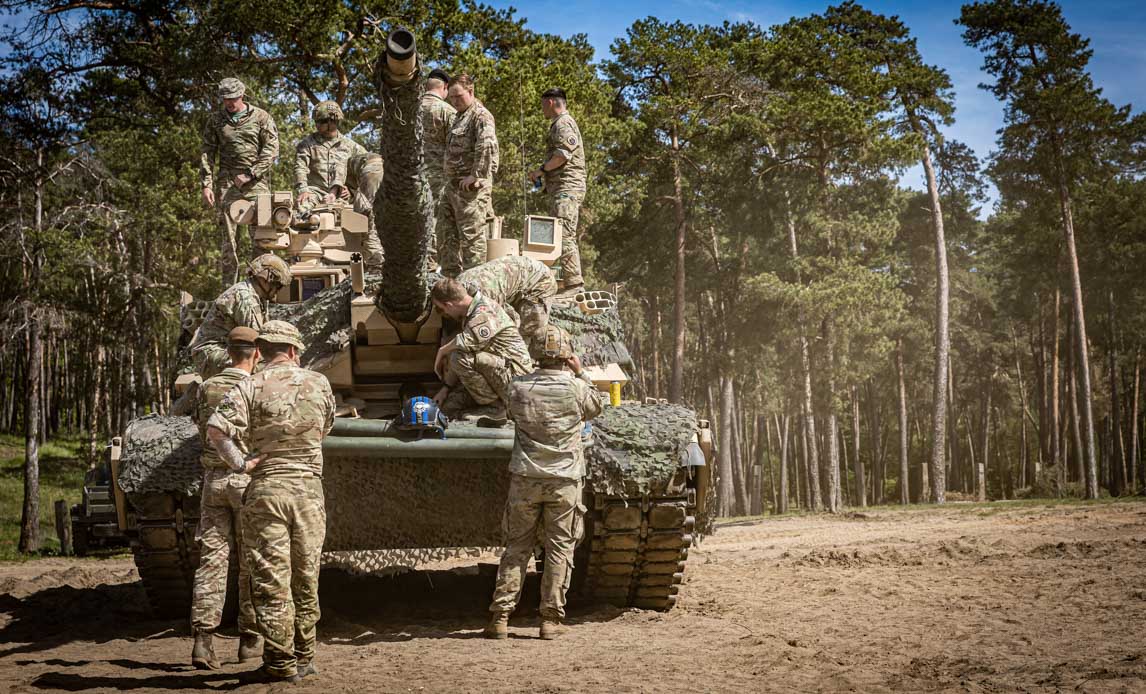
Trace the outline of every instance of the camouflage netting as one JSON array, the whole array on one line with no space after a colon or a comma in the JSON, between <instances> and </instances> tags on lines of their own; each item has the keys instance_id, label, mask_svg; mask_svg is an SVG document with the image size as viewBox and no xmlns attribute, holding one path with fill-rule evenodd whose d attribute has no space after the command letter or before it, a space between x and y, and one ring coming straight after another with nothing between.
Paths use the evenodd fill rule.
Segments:
<instances>
[{"instance_id":1,"label":"camouflage netting","mask_svg":"<svg viewBox=\"0 0 1146 694\"><path fill-rule=\"evenodd\" d=\"M270 304L267 319L288 321L297 327L307 348L302 355L302 365L308 365L324 357L339 351L350 343L350 318L351 282L349 278L342 282L313 296L307 301L294 304ZM381 278L376 275L367 275L367 291Z\"/></svg>"},{"instance_id":2,"label":"camouflage netting","mask_svg":"<svg viewBox=\"0 0 1146 694\"><path fill-rule=\"evenodd\" d=\"M602 415L592 421L594 443L586 450L590 483L596 492L618 496L638 496L648 493L662 493L679 469L687 448L696 430L696 413L689 408L678 405L649 405L625 404L618 407L606 407Z\"/></svg>"},{"instance_id":3,"label":"camouflage netting","mask_svg":"<svg viewBox=\"0 0 1146 694\"><path fill-rule=\"evenodd\" d=\"M376 302L384 314L399 322L415 322L429 308L429 295L426 277L426 260L434 227L434 208L431 191L422 171L422 148L423 128L420 116L421 100L424 93L424 83L420 76L420 63L414 78L403 84L394 84L384 59L379 62L377 80L382 113L380 153L385 163L382 185L374 207L375 219L381 220L380 235L385 257L383 289L376 296Z\"/></svg>"},{"instance_id":4,"label":"camouflage netting","mask_svg":"<svg viewBox=\"0 0 1146 694\"><path fill-rule=\"evenodd\" d=\"M575 304L555 303L550 312L550 320L567 331L573 340L574 348L585 365L590 366L602 365L615 362L623 367L631 376L634 371L631 356L624 343L624 331L620 318L619 312L614 309L595 315L586 315Z\"/></svg>"},{"instance_id":5,"label":"camouflage netting","mask_svg":"<svg viewBox=\"0 0 1146 694\"><path fill-rule=\"evenodd\" d=\"M130 422L124 435L118 484L125 493L178 493L188 495L198 495L201 483L201 468L199 461L201 451L198 430L189 417L177 417L149 415Z\"/></svg>"}]
</instances>

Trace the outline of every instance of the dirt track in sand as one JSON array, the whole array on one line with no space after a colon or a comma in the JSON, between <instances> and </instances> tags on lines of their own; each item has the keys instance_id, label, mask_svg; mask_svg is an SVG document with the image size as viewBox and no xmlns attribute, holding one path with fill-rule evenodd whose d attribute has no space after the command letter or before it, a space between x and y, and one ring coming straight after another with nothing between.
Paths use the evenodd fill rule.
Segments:
<instances>
[{"instance_id":1,"label":"dirt track in sand","mask_svg":"<svg viewBox=\"0 0 1146 694\"><path fill-rule=\"evenodd\" d=\"M229 661L220 672L197 672L188 668L190 640L185 623L150 620L131 560L49 560L0 566L0 691L145 691L155 689L325 692L502 690L723 691L1146 691L1146 500L1092 505L963 507L763 520L729 524L691 552L679 605L667 614L600 608L571 611L572 630L557 643L536 640L536 610L519 609L506 642L478 639L493 581L486 572L416 572L394 579L355 579L336 573L323 574L318 677L297 686L238 686L237 673L248 668ZM233 662L235 639L216 641L222 655ZM530 586L524 604L536 603L536 587Z\"/></svg>"}]
</instances>

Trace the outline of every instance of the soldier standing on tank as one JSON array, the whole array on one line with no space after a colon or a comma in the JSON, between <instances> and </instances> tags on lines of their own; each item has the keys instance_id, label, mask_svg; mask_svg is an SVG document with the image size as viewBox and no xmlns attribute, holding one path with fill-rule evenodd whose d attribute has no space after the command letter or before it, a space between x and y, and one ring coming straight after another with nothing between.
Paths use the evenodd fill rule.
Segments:
<instances>
[{"instance_id":1,"label":"soldier standing on tank","mask_svg":"<svg viewBox=\"0 0 1146 694\"><path fill-rule=\"evenodd\" d=\"M474 95L474 83L471 77L463 74L450 78L447 97L457 113L449 132L444 163L446 178L446 208L443 214L443 228L439 233L442 273L452 277L486 260L486 235L489 219L493 217L492 196L493 179L499 165L499 152L494 117Z\"/></svg>"},{"instance_id":2,"label":"soldier standing on tank","mask_svg":"<svg viewBox=\"0 0 1146 694\"><path fill-rule=\"evenodd\" d=\"M215 670L220 666L213 647L213 634L220 624L226 597L230 556L235 553L239 562L239 661L244 662L261 655L262 645L250 599L247 560L241 541L242 530L240 516L243 494L249 482L248 474L233 471L221 460L207 439L207 421L229 390L252 373L258 358L256 343L258 331L249 327L236 327L228 334L227 351L232 365L202 384L194 417L199 429L202 447L200 462L204 470L201 498L201 511L196 536L200 549L200 562L195 574L191 618L194 640L192 663L196 668Z\"/></svg>"},{"instance_id":3,"label":"soldier standing on tank","mask_svg":"<svg viewBox=\"0 0 1146 694\"><path fill-rule=\"evenodd\" d=\"M562 247L559 261L562 274L563 294L571 294L583 288L583 280L577 234L580 207L586 192L586 166L584 144L576 122L566 109L566 95L562 88L550 88L543 93L541 99L542 111L551 121L546 143L547 155L540 168L529 173L529 177L534 184L543 179L545 190L549 198L549 214L559 219L562 225Z\"/></svg>"},{"instance_id":4,"label":"soldier standing on tank","mask_svg":"<svg viewBox=\"0 0 1146 694\"><path fill-rule=\"evenodd\" d=\"M247 470L251 476L242 507L243 541L248 553L252 601L259 629L265 641L262 666L250 679L265 681L295 681L315 672L316 625L320 616L318 597L319 571L326 519L322 481L323 468L322 441L333 425L335 402L326 377L299 366L298 359L304 348L298 329L284 321L271 320L264 324L256 344L266 364L262 371L239 383L228 393L208 422L208 436L220 457L233 470ZM244 440L255 458L246 460L237 443Z\"/></svg>"},{"instance_id":5,"label":"soldier standing on tank","mask_svg":"<svg viewBox=\"0 0 1146 694\"><path fill-rule=\"evenodd\" d=\"M200 161L200 174L203 202L217 211L221 236L220 272L225 284L236 282L238 267L236 224L230 217L229 210L232 203L241 199L254 200L257 194L270 192L267 178L278 153L278 134L273 118L265 110L244 102L245 85L237 78L225 78L218 85L218 96L223 102L223 108L210 115L202 134L202 147ZM214 169L217 161L217 178Z\"/></svg>"},{"instance_id":6,"label":"soldier standing on tank","mask_svg":"<svg viewBox=\"0 0 1146 694\"><path fill-rule=\"evenodd\" d=\"M528 349L513 322L499 305L484 297L480 291L472 297L463 285L455 279L442 278L431 289L431 302L441 313L461 323L461 330L454 338L440 348L435 359L435 371L445 384L433 398L449 417L477 405L493 405L495 418L504 417L504 408L508 400L508 386L512 378L529 372L533 364Z\"/></svg>"},{"instance_id":7,"label":"soldier standing on tank","mask_svg":"<svg viewBox=\"0 0 1146 694\"><path fill-rule=\"evenodd\" d=\"M432 192L435 215L435 233L430 242L431 266L435 265L444 226L443 213L447 204L445 200L447 179L445 172L445 159L450 130L457 112L446 100L449 75L440 69L433 69L425 81L425 92L421 102L421 119L423 127L423 170Z\"/></svg>"},{"instance_id":8,"label":"soldier standing on tank","mask_svg":"<svg viewBox=\"0 0 1146 694\"><path fill-rule=\"evenodd\" d=\"M551 324L537 350L539 368L530 374L514 378L509 387L508 417L515 422L515 441L510 462L511 479L503 520L506 548L500 562L494 595L490 606L491 620L483 633L487 638L506 639L509 616L517 605L527 567L540 533L544 539L545 559L540 598L540 639L552 639L558 637L573 568L574 550L583 533L582 480L587 472L581 435L584 423L600 414L603 408L571 347L567 333Z\"/></svg>"},{"instance_id":9,"label":"soldier standing on tank","mask_svg":"<svg viewBox=\"0 0 1146 694\"><path fill-rule=\"evenodd\" d=\"M265 253L248 264L248 278L231 286L216 299L208 310L190 345L191 356L201 378L210 378L228 366L230 362L225 345L228 333L234 328L241 326L260 329L265 320L263 303L273 298L281 288L289 284L292 276L289 266L279 257L271 253Z\"/></svg>"},{"instance_id":10,"label":"soldier standing on tank","mask_svg":"<svg viewBox=\"0 0 1146 694\"><path fill-rule=\"evenodd\" d=\"M364 151L351 157L347 164L346 184L351 192L351 202L355 211L367 216L369 220L368 232L363 242L363 253L365 257L365 268L375 271L381 271L384 259L383 249L380 239L381 230L374 213L374 203L376 195L381 186L384 170L384 161L380 154Z\"/></svg>"},{"instance_id":11,"label":"soldier standing on tank","mask_svg":"<svg viewBox=\"0 0 1146 694\"><path fill-rule=\"evenodd\" d=\"M344 115L338 103L334 101L324 101L316 104L312 115L316 130L296 144L295 181L295 191L299 208L323 202L328 203L341 199L349 201L351 193L346 184L347 164L351 157L365 153L366 149L341 133L339 127Z\"/></svg>"},{"instance_id":12,"label":"soldier standing on tank","mask_svg":"<svg viewBox=\"0 0 1146 694\"><path fill-rule=\"evenodd\" d=\"M472 293L477 289L487 298L498 304L508 314L511 310L515 312L519 321L518 330L527 344L543 338L549 321L549 312L552 300L557 291L556 281L550 269L540 261L524 256L503 256L463 272L457 279Z\"/></svg>"}]
</instances>

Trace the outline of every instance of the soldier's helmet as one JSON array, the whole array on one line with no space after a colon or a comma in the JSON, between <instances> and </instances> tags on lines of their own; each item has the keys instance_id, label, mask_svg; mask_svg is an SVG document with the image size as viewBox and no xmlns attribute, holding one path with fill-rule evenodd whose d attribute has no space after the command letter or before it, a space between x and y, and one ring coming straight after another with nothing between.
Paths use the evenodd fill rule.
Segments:
<instances>
[{"instance_id":1,"label":"soldier's helmet","mask_svg":"<svg viewBox=\"0 0 1146 694\"><path fill-rule=\"evenodd\" d=\"M292 345L301 350L305 350L300 333L296 327L288 322L280 320L272 320L265 323L260 331L258 339L260 341L277 344L287 344Z\"/></svg>"},{"instance_id":2,"label":"soldier's helmet","mask_svg":"<svg viewBox=\"0 0 1146 694\"><path fill-rule=\"evenodd\" d=\"M534 357L540 361L563 361L574 356L571 340L567 332L558 326L550 324L547 328L543 339L534 344L535 352Z\"/></svg>"},{"instance_id":3,"label":"soldier's helmet","mask_svg":"<svg viewBox=\"0 0 1146 694\"><path fill-rule=\"evenodd\" d=\"M284 260L272 253L266 253L251 261L248 266L248 274L252 277L261 277L273 285L279 287L287 286L293 277L289 266Z\"/></svg>"},{"instance_id":4,"label":"soldier's helmet","mask_svg":"<svg viewBox=\"0 0 1146 694\"><path fill-rule=\"evenodd\" d=\"M241 97L245 95L245 86L243 82L236 78L224 78L219 84L217 90L219 99L231 99Z\"/></svg>"},{"instance_id":5,"label":"soldier's helmet","mask_svg":"<svg viewBox=\"0 0 1146 694\"><path fill-rule=\"evenodd\" d=\"M336 121L340 121L345 117L338 103L334 101L324 101L317 104L313 110L313 119L315 123L332 120Z\"/></svg>"}]
</instances>

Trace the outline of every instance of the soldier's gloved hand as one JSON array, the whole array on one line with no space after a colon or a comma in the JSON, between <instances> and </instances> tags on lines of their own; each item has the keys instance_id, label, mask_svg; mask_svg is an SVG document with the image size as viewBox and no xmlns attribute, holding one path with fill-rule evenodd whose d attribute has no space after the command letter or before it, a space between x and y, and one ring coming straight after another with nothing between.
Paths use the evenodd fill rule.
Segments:
<instances>
[{"instance_id":1,"label":"soldier's gloved hand","mask_svg":"<svg viewBox=\"0 0 1146 694\"><path fill-rule=\"evenodd\" d=\"M332 191L325 194L322 199L322 202L326 204L332 203L335 201L336 197L335 193Z\"/></svg>"},{"instance_id":2,"label":"soldier's gloved hand","mask_svg":"<svg viewBox=\"0 0 1146 694\"><path fill-rule=\"evenodd\" d=\"M306 206L313 195L310 191L304 191L298 195L297 200L297 206L302 207Z\"/></svg>"},{"instance_id":3,"label":"soldier's gloved hand","mask_svg":"<svg viewBox=\"0 0 1146 694\"><path fill-rule=\"evenodd\" d=\"M215 206L215 195L213 189L210 187L204 187L202 190L202 199L207 207L212 208Z\"/></svg>"},{"instance_id":4,"label":"soldier's gloved hand","mask_svg":"<svg viewBox=\"0 0 1146 694\"><path fill-rule=\"evenodd\" d=\"M249 458L245 461L245 465L243 471L244 473L249 474L264 460L265 456L263 455L257 455Z\"/></svg>"},{"instance_id":5,"label":"soldier's gloved hand","mask_svg":"<svg viewBox=\"0 0 1146 694\"><path fill-rule=\"evenodd\" d=\"M531 183L535 184L543 177L543 173L540 169L529 171L528 177Z\"/></svg>"},{"instance_id":6,"label":"soldier's gloved hand","mask_svg":"<svg viewBox=\"0 0 1146 694\"><path fill-rule=\"evenodd\" d=\"M351 196L348 188L344 186L338 186L337 189L339 198L345 201L349 201Z\"/></svg>"},{"instance_id":7,"label":"soldier's gloved hand","mask_svg":"<svg viewBox=\"0 0 1146 694\"><path fill-rule=\"evenodd\" d=\"M242 187L247 185L252 179L252 177L245 174L238 174L234 179L235 186Z\"/></svg>"},{"instance_id":8,"label":"soldier's gloved hand","mask_svg":"<svg viewBox=\"0 0 1146 694\"><path fill-rule=\"evenodd\" d=\"M462 190L474 190L478 189L482 186L482 182L473 175L469 175L462 179L459 184Z\"/></svg>"}]
</instances>

